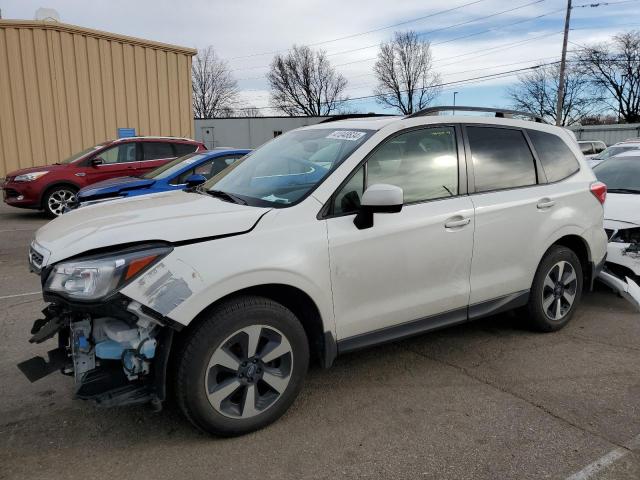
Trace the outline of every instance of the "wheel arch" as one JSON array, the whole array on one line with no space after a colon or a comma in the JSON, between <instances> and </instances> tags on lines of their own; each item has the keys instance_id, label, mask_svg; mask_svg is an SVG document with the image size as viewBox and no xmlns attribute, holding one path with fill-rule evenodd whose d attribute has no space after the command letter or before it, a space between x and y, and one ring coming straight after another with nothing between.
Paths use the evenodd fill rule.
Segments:
<instances>
[{"instance_id":1,"label":"wheel arch","mask_svg":"<svg viewBox=\"0 0 640 480\"><path fill-rule=\"evenodd\" d=\"M43 189L38 202L41 207L44 208L44 201L48 193L53 189L57 187L64 186L71 187L77 191L81 190L81 186L71 181L67 180L62 180L58 181L55 181L49 184Z\"/></svg>"},{"instance_id":2,"label":"wheel arch","mask_svg":"<svg viewBox=\"0 0 640 480\"><path fill-rule=\"evenodd\" d=\"M313 361L319 363L322 367L327 368L331 365L337 353L336 341L332 333L326 330L320 311L314 300L300 288L280 283L270 283L247 287L227 294L219 298L204 308L178 335L181 336L192 329L213 309L220 304L241 296L254 296L265 297L278 303L289 309L298 319L304 328L309 344L309 349Z\"/></svg>"},{"instance_id":3,"label":"wheel arch","mask_svg":"<svg viewBox=\"0 0 640 480\"><path fill-rule=\"evenodd\" d=\"M555 240L544 253L543 258L551 247L558 245L568 248L574 252L578 258L580 262L583 274L584 286L590 285L591 281L592 268L590 266L592 262L591 257L591 253L587 241L582 236L575 234L566 234Z\"/></svg>"}]
</instances>

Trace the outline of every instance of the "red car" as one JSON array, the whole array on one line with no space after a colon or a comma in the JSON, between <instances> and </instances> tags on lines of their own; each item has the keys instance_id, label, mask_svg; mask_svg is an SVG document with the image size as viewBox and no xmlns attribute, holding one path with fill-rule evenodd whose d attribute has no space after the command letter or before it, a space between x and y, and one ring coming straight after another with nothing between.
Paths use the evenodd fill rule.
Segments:
<instances>
[{"instance_id":1,"label":"red car","mask_svg":"<svg viewBox=\"0 0 640 480\"><path fill-rule=\"evenodd\" d=\"M57 164L23 169L8 173L5 182L2 186L5 204L15 207L44 210L49 216L54 217L63 213L68 205L75 203L77 191L85 186L114 177L138 176L158 167L177 157L198 151L206 150L204 144L189 139L166 137L132 137L107 141L78 153Z\"/></svg>"}]
</instances>

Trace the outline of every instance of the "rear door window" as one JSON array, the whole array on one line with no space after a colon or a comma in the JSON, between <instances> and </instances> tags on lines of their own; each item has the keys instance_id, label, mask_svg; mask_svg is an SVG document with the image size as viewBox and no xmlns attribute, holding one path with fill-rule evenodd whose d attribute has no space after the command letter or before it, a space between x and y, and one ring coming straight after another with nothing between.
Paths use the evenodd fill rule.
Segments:
<instances>
[{"instance_id":1,"label":"rear door window","mask_svg":"<svg viewBox=\"0 0 640 480\"><path fill-rule=\"evenodd\" d=\"M576 158L564 141L556 135L535 130L527 130L527 132L544 170L548 182L555 182L563 179L571 175L579 170L579 164Z\"/></svg>"},{"instance_id":2,"label":"rear door window","mask_svg":"<svg viewBox=\"0 0 640 480\"><path fill-rule=\"evenodd\" d=\"M176 156L183 156L196 151L198 147L197 145L185 143L175 143L174 146L176 154Z\"/></svg>"},{"instance_id":3,"label":"rear door window","mask_svg":"<svg viewBox=\"0 0 640 480\"><path fill-rule=\"evenodd\" d=\"M472 126L467 126L466 129L468 137L473 165L476 192L481 192L535 185L537 180L534 158L522 131L515 129Z\"/></svg>"},{"instance_id":4,"label":"rear door window","mask_svg":"<svg viewBox=\"0 0 640 480\"><path fill-rule=\"evenodd\" d=\"M168 142L142 142L143 148L143 160L147 160L166 159L175 157L174 150L173 152L172 144Z\"/></svg>"}]
</instances>

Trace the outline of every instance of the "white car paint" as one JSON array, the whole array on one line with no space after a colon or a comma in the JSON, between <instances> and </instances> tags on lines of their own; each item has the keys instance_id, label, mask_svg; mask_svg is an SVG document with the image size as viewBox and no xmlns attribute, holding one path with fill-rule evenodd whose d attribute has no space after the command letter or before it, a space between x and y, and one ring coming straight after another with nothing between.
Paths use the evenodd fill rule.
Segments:
<instances>
[{"instance_id":1,"label":"white car paint","mask_svg":"<svg viewBox=\"0 0 640 480\"><path fill-rule=\"evenodd\" d=\"M132 242L159 240L177 243L171 253L155 266L124 287L121 294L154 309L150 286L162 273L187 283L189 292L186 298L176 298L171 308L158 313L186 326L205 308L226 295L248 287L274 283L292 286L305 292L318 307L325 332L337 341L529 289L542 255L554 241L565 235L579 235L588 246L589 261L598 264L606 252L606 237L602 228L603 209L589 190L595 179L572 135L553 126L511 119L458 116L454 117L426 116L406 119L395 118L347 120L305 127L309 129L371 129L377 131L330 174L311 195L292 207L269 209L231 204L209 196L181 191L120 200L80 209L55 219L37 232L35 241L51 252L48 265L91 250ZM380 142L396 132L416 126L460 123L507 126L541 130L561 136L579 160L581 170L558 183L439 199L405 206L398 214L376 214L374 228L359 231L353 224L353 215L319 220L318 213L341 183ZM448 229L445 224L455 219L470 220L464 225ZM537 204L551 204L540 209Z\"/></svg>"},{"instance_id":2,"label":"white car paint","mask_svg":"<svg viewBox=\"0 0 640 480\"><path fill-rule=\"evenodd\" d=\"M36 236L37 243L51 252L51 257L47 260L51 263L88 251L110 245L155 240L174 242L189 239L214 236L245 231L251 228L268 209L244 206L181 191L171 191L137 197L126 198L89 206L66 213L39 230Z\"/></svg>"},{"instance_id":3,"label":"white car paint","mask_svg":"<svg viewBox=\"0 0 640 480\"><path fill-rule=\"evenodd\" d=\"M640 228L640 195L609 193L605 205L605 214L604 225L605 229L613 231L613 236L617 231L629 228ZM607 256L607 262L618 264L628 268L636 275L640 276L640 254L628 252L627 251L631 244L611 241L608 243Z\"/></svg>"}]
</instances>

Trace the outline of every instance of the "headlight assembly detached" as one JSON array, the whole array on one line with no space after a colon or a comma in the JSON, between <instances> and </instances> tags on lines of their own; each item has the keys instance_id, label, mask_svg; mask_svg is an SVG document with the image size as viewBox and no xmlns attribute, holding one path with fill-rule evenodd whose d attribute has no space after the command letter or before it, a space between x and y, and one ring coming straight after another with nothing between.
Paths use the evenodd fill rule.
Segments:
<instances>
[{"instance_id":1,"label":"headlight assembly detached","mask_svg":"<svg viewBox=\"0 0 640 480\"><path fill-rule=\"evenodd\" d=\"M127 250L103 256L96 256L60 263L55 266L49 275L44 286L44 291L59 294L73 300L96 300L104 298L115 292L146 269L157 262L168 254L173 248L166 246L158 246L149 248L133 250Z\"/></svg>"}]
</instances>

